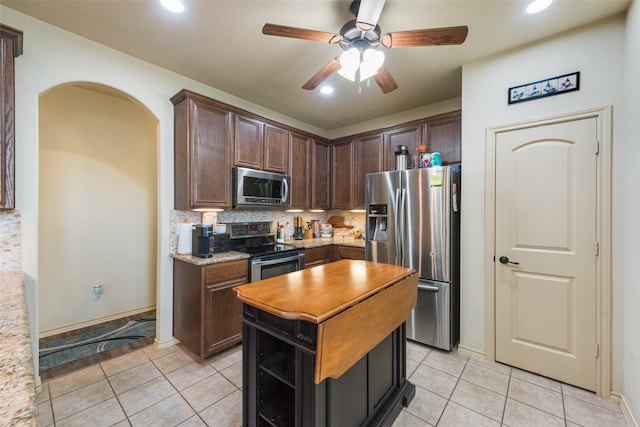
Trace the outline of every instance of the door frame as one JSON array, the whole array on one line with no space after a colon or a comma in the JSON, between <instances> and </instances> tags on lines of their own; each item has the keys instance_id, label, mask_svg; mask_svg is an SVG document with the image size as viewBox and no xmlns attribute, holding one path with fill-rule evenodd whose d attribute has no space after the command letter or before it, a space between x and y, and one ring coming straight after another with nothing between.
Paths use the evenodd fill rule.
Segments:
<instances>
[{"instance_id":1,"label":"door frame","mask_svg":"<svg viewBox=\"0 0 640 427\"><path fill-rule=\"evenodd\" d=\"M596 261L596 339L599 346L599 356L596 360L596 395L608 399L611 391L611 322L612 318L611 307L611 297L612 211L612 105L543 118L487 128L485 138L485 269L484 277L485 289L485 358L490 361L495 361L495 352L496 337L495 330L495 290L496 286L495 255L495 155L498 134L505 132L587 118L595 118L599 143L599 155L597 159L596 198L597 202L596 236L599 246L599 255Z\"/></svg>"}]
</instances>

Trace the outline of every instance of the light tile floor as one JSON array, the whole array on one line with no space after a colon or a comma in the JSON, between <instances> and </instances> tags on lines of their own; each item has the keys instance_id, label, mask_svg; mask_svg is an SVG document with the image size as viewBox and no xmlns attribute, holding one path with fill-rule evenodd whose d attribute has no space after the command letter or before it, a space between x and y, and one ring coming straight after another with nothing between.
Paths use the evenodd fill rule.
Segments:
<instances>
[{"instance_id":1,"label":"light tile floor","mask_svg":"<svg viewBox=\"0 0 640 427\"><path fill-rule=\"evenodd\" d=\"M46 382L37 397L39 426L241 426L241 347L237 347L206 360L198 359L177 345L159 351L152 346ZM407 373L411 382L416 385L416 394L409 407L404 409L394 423L393 427L444 426L598 426L627 426L619 405L597 397L592 393L501 364L491 363L462 351L443 352L408 341L407 350Z\"/></svg>"}]
</instances>

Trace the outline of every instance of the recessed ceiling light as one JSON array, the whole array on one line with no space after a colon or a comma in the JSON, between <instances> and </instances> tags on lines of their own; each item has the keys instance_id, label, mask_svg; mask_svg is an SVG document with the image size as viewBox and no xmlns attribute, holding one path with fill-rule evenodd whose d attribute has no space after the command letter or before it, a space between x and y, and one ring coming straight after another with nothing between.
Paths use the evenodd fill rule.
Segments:
<instances>
[{"instance_id":1,"label":"recessed ceiling light","mask_svg":"<svg viewBox=\"0 0 640 427\"><path fill-rule=\"evenodd\" d=\"M161 4L168 10L174 13L181 13L183 12L185 8L184 3L180 0L160 0Z\"/></svg>"},{"instance_id":2,"label":"recessed ceiling light","mask_svg":"<svg viewBox=\"0 0 640 427\"><path fill-rule=\"evenodd\" d=\"M525 10L526 14L535 14L540 12L546 9L552 4L553 0L535 0L529 4Z\"/></svg>"},{"instance_id":3,"label":"recessed ceiling light","mask_svg":"<svg viewBox=\"0 0 640 427\"><path fill-rule=\"evenodd\" d=\"M332 94L334 91L333 87L329 86L323 86L320 90L321 93L327 95Z\"/></svg>"}]
</instances>

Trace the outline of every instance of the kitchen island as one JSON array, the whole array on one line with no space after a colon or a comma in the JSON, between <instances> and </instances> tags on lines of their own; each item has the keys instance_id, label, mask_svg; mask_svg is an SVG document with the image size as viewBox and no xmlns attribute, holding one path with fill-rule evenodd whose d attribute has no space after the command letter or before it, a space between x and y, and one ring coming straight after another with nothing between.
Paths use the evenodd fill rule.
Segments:
<instances>
[{"instance_id":1,"label":"kitchen island","mask_svg":"<svg viewBox=\"0 0 640 427\"><path fill-rule=\"evenodd\" d=\"M363 425L390 426L403 407L408 405L415 393L415 388L406 378L405 322L416 302L417 290L417 276L416 271L402 267L357 260L343 260L233 288L243 305L243 426L358 426Z\"/></svg>"}]
</instances>

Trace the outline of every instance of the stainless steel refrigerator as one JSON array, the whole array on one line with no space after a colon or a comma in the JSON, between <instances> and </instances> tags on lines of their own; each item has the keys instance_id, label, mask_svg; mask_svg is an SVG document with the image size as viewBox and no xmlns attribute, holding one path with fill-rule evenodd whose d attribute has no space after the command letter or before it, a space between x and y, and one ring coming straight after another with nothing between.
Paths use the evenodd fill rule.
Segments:
<instances>
[{"instance_id":1,"label":"stainless steel refrigerator","mask_svg":"<svg viewBox=\"0 0 640 427\"><path fill-rule=\"evenodd\" d=\"M403 170L375 173L366 175L366 237L365 256L367 260L405 266L415 269L419 275L417 304L407 322L407 338L432 346L450 351L459 341L460 308L459 257L459 231L460 183L459 168L452 166L439 167Z\"/></svg>"}]
</instances>

